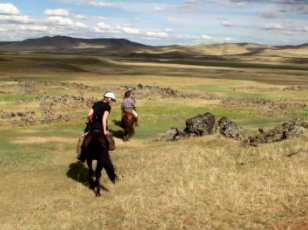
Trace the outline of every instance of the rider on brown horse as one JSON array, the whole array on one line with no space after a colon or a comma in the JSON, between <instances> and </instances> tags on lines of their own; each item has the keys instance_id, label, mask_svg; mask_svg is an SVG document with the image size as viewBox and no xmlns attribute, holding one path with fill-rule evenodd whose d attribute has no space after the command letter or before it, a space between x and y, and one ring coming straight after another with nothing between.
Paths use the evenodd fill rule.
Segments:
<instances>
[{"instance_id":1,"label":"rider on brown horse","mask_svg":"<svg viewBox=\"0 0 308 230\"><path fill-rule=\"evenodd\" d=\"M136 120L135 127L139 126L138 123L138 116L136 112L136 108L134 100L131 98L130 97L130 92L126 92L124 96L124 98L121 105L122 114L127 113L125 112L131 113L135 116Z\"/></svg>"},{"instance_id":2,"label":"rider on brown horse","mask_svg":"<svg viewBox=\"0 0 308 230\"><path fill-rule=\"evenodd\" d=\"M88 114L88 118L90 121L89 127L88 131L98 130L102 131L105 136L107 137L109 144L109 150L113 150L115 149L115 145L112 134L108 131L107 120L108 116L111 111L111 106L109 105L113 102L111 101L117 101L115 100L115 96L112 92L108 92L104 94L104 99L101 101L96 102L90 110ZM77 151L78 155L77 159L82 161L86 161L82 153L82 151ZM77 148L81 148L81 144L82 144L84 137L87 133L84 134L82 139L78 143L80 147Z\"/></svg>"}]
</instances>

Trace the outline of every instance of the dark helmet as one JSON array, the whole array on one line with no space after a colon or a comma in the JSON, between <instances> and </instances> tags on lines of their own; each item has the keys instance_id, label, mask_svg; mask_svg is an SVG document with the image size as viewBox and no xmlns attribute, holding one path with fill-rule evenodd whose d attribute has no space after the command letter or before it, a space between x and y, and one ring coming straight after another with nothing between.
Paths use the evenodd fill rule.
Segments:
<instances>
[{"instance_id":1,"label":"dark helmet","mask_svg":"<svg viewBox=\"0 0 308 230\"><path fill-rule=\"evenodd\" d=\"M129 92L125 92L125 97L129 97L130 95L130 93Z\"/></svg>"}]
</instances>

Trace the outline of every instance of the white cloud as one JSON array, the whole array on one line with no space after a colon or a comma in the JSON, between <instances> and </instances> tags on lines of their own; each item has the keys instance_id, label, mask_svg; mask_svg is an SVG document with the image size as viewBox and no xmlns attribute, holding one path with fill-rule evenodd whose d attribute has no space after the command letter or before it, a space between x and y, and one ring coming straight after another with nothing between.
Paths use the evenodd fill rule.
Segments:
<instances>
[{"instance_id":1,"label":"white cloud","mask_svg":"<svg viewBox=\"0 0 308 230\"><path fill-rule=\"evenodd\" d=\"M134 17L134 21L135 20L139 21L141 19L138 17Z\"/></svg>"},{"instance_id":2,"label":"white cloud","mask_svg":"<svg viewBox=\"0 0 308 230\"><path fill-rule=\"evenodd\" d=\"M159 38L153 37L143 37L140 39L151 40L159 40Z\"/></svg>"},{"instance_id":3,"label":"white cloud","mask_svg":"<svg viewBox=\"0 0 308 230\"><path fill-rule=\"evenodd\" d=\"M81 20L86 20L88 17L85 15L74 15L74 18Z\"/></svg>"},{"instance_id":4,"label":"white cloud","mask_svg":"<svg viewBox=\"0 0 308 230\"><path fill-rule=\"evenodd\" d=\"M213 39L213 38L209 36L204 34L205 35L200 36L203 38L201 39L209 40Z\"/></svg>"},{"instance_id":5,"label":"white cloud","mask_svg":"<svg viewBox=\"0 0 308 230\"><path fill-rule=\"evenodd\" d=\"M272 24L268 24L263 27L264 29L269 30L280 30L285 28L283 26L279 24L271 23Z\"/></svg>"},{"instance_id":6,"label":"white cloud","mask_svg":"<svg viewBox=\"0 0 308 230\"><path fill-rule=\"evenodd\" d=\"M16 15L20 14L19 10L13 5L9 3L1 3L0 6L0 16L1 14L8 15Z\"/></svg>"},{"instance_id":7,"label":"white cloud","mask_svg":"<svg viewBox=\"0 0 308 230\"><path fill-rule=\"evenodd\" d=\"M17 15L0 15L0 21L5 22L17 24L26 24L35 23L35 20L34 19L27 16Z\"/></svg>"},{"instance_id":8,"label":"white cloud","mask_svg":"<svg viewBox=\"0 0 308 230\"><path fill-rule=\"evenodd\" d=\"M74 24L76 25L75 26L79 28L86 28L85 24L78 22Z\"/></svg>"},{"instance_id":9,"label":"white cloud","mask_svg":"<svg viewBox=\"0 0 308 230\"><path fill-rule=\"evenodd\" d=\"M47 19L47 23L48 22L58 25L65 26L73 25L74 24L73 21L67 18L64 18L59 16L55 16L54 17L50 17Z\"/></svg>"},{"instance_id":10,"label":"white cloud","mask_svg":"<svg viewBox=\"0 0 308 230\"><path fill-rule=\"evenodd\" d=\"M174 30L169 28L165 29L166 32L172 32L170 33L174 32Z\"/></svg>"},{"instance_id":11,"label":"white cloud","mask_svg":"<svg viewBox=\"0 0 308 230\"><path fill-rule=\"evenodd\" d=\"M131 34L139 34L141 30L139 29L127 27L125 27L121 29L126 33Z\"/></svg>"},{"instance_id":12,"label":"white cloud","mask_svg":"<svg viewBox=\"0 0 308 230\"><path fill-rule=\"evenodd\" d=\"M48 29L48 27L47 26L33 25L20 25L18 28L18 29L26 31L47 31Z\"/></svg>"},{"instance_id":13,"label":"white cloud","mask_svg":"<svg viewBox=\"0 0 308 230\"><path fill-rule=\"evenodd\" d=\"M217 39L217 41L225 42L229 42L236 41L236 39L235 39L229 37L225 38Z\"/></svg>"},{"instance_id":14,"label":"white cloud","mask_svg":"<svg viewBox=\"0 0 308 230\"><path fill-rule=\"evenodd\" d=\"M160 7L154 7L153 10L157 12L160 12L165 11Z\"/></svg>"},{"instance_id":15,"label":"white cloud","mask_svg":"<svg viewBox=\"0 0 308 230\"><path fill-rule=\"evenodd\" d=\"M197 37L196 36L188 35L176 35L176 38L183 39L196 39Z\"/></svg>"},{"instance_id":16,"label":"white cloud","mask_svg":"<svg viewBox=\"0 0 308 230\"><path fill-rule=\"evenodd\" d=\"M145 34L151 37L157 37L164 38L168 37L168 34L167 34L163 32L154 32L150 31Z\"/></svg>"},{"instance_id":17,"label":"white cloud","mask_svg":"<svg viewBox=\"0 0 308 230\"><path fill-rule=\"evenodd\" d=\"M106 17L98 16L97 18L101 20L106 20L107 18Z\"/></svg>"},{"instance_id":18,"label":"white cloud","mask_svg":"<svg viewBox=\"0 0 308 230\"><path fill-rule=\"evenodd\" d=\"M73 4L78 6L83 5L88 5L96 7L105 7L114 6L114 4L113 3L105 2L90 1L86 0L60 0L61 2L66 3Z\"/></svg>"},{"instance_id":19,"label":"white cloud","mask_svg":"<svg viewBox=\"0 0 308 230\"><path fill-rule=\"evenodd\" d=\"M185 0L185 3L188 4L200 4L203 2L200 0Z\"/></svg>"},{"instance_id":20,"label":"white cloud","mask_svg":"<svg viewBox=\"0 0 308 230\"><path fill-rule=\"evenodd\" d=\"M44 12L45 15L54 16L68 16L70 15L68 10L64 9L56 9L52 10L50 9L46 9Z\"/></svg>"},{"instance_id":21,"label":"white cloud","mask_svg":"<svg viewBox=\"0 0 308 230\"><path fill-rule=\"evenodd\" d=\"M85 2L86 4L96 7L107 7L114 6L114 4L113 3L103 2Z\"/></svg>"},{"instance_id":22,"label":"white cloud","mask_svg":"<svg viewBox=\"0 0 308 230\"><path fill-rule=\"evenodd\" d=\"M97 24L99 28L104 30L105 29L110 29L110 26L103 22L101 22Z\"/></svg>"},{"instance_id":23,"label":"white cloud","mask_svg":"<svg viewBox=\"0 0 308 230\"><path fill-rule=\"evenodd\" d=\"M234 6L237 7L243 7L247 5L246 2L237 2L237 4L236 2Z\"/></svg>"},{"instance_id":24,"label":"white cloud","mask_svg":"<svg viewBox=\"0 0 308 230\"><path fill-rule=\"evenodd\" d=\"M226 27L233 27L237 25L231 23L227 21L223 21L222 23L221 21L221 26Z\"/></svg>"}]
</instances>

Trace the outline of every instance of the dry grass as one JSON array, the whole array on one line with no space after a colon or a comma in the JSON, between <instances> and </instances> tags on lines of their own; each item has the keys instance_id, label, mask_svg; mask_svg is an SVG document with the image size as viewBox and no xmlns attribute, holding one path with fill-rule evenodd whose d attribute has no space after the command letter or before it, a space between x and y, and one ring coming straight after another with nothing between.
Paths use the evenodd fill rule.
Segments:
<instances>
[{"instance_id":1,"label":"dry grass","mask_svg":"<svg viewBox=\"0 0 308 230\"><path fill-rule=\"evenodd\" d=\"M285 156L285 149L296 149L300 147L308 148L302 143L303 139L292 140L281 143L271 144L257 149L241 147L238 142L227 140L223 138L213 136L193 139L161 146L157 144L144 146L135 145L112 153L119 171L121 179L115 186L111 185L103 173L103 183L111 192L104 193L102 198L95 198L93 193L85 186L69 177L85 177L86 169L82 165L72 162L73 151L58 153L52 161L37 165L36 171L24 165L26 177L15 173L8 174L1 182L2 194L1 203L7 207L5 211L1 208L2 229L106 229L263 229L291 219L305 213L300 206L304 201L307 195L308 173L306 169L307 159L306 155L299 155L290 159ZM17 186L13 190L11 184L14 180ZM71 163L71 168L66 167Z\"/></svg>"},{"instance_id":2,"label":"dry grass","mask_svg":"<svg viewBox=\"0 0 308 230\"><path fill-rule=\"evenodd\" d=\"M251 111L246 108L220 108L220 100L184 99L174 98L160 99L154 100L138 100L141 127L136 130L136 135L129 143L124 143L120 137L116 138L117 149L110 153L120 175L120 180L114 186L103 171L102 182L110 191L103 192L101 198L95 198L93 191L88 188L87 177L87 166L75 161L77 140L81 133L84 125L82 121L72 121L68 123L23 127L1 126L0 172L2 176L0 183L0 229L134 229L265 229L278 226L282 223L289 223L308 214L306 210L308 178L307 163L307 153L303 152L291 157L285 156L301 148L308 149L308 133L298 138L270 144L265 144L257 148L244 147L239 142L214 135L174 142L169 141L153 142L144 126L159 135L175 124L184 123L186 117L211 109L221 116L236 117L236 122L251 122L244 125L244 130L259 124L266 127L262 122L275 121L275 118L262 116L260 110ZM293 73L296 77L293 81L308 82L303 76L297 76L297 71L284 72L269 74L270 70L244 70L237 75L238 80L223 79L236 72L218 73L219 68L210 73L202 72L207 78L196 78L201 73L192 71L188 77L167 76L168 72L180 73L178 66L142 65L130 66L129 71L145 71L144 74L131 76L126 74L128 70L116 66L105 68L97 66L97 72L85 73L73 73L61 72L59 76L44 69L23 72L23 68L17 69L6 67L5 78L23 77L75 82L89 85L110 86L128 85L133 86L139 84L172 88L185 92L203 95L207 93L213 94L217 97L265 97L275 100L280 97L293 101L307 99L304 92L295 92L281 91L286 86L282 83L292 80ZM15 112L32 111L38 108L38 102L16 106L11 100L1 100L0 104L2 112ZM118 130L112 120L119 117L118 104L113 107L110 119L110 129ZM60 107L54 106L55 112L82 114L81 108L66 112ZM100 98L100 93L82 92L83 96ZM265 79L282 85L280 86L263 83ZM76 91L69 89L63 89L69 94L75 95ZM261 82L250 81L257 77L262 78ZM297 110L294 116L299 116L304 114ZM259 118L260 123L254 124L252 120ZM155 129L162 124L166 125L161 130ZM122 98L121 92L117 92L117 97ZM293 115L286 115L285 119L290 119ZM18 60L25 64L27 60Z\"/></svg>"}]
</instances>

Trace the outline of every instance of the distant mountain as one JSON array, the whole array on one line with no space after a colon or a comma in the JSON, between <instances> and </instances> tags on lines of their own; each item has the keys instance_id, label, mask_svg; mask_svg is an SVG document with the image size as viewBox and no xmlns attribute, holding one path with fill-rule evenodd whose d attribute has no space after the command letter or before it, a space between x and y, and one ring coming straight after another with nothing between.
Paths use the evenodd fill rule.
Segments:
<instances>
[{"instance_id":1,"label":"distant mountain","mask_svg":"<svg viewBox=\"0 0 308 230\"><path fill-rule=\"evenodd\" d=\"M185 45L161 46L149 46L123 39L106 38L94 39L90 39L76 38L64 36L55 36L53 37L45 37L33 39L29 39L18 42L0 42L0 51L9 51L16 52L25 51L29 52L50 53L88 54L109 55L129 56L138 57L161 57L178 58L193 57L216 56L238 56L242 55L247 57L251 56L276 57L287 57L308 58L308 43L296 46L271 46L259 44L247 43L235 43L213 44Z\"/></svg>"},{"instance_id":2,"label":"distant mountain","mask_svg":"<svg viewBox=\"0 0 308 230\"><path fill-rule=\"evenodd\" d=\"M19 42L0 42L0 50L15 51L52 52L81 52L85 51L102 52L102 51L114 53L120 52L122 53L131 52L136 49L147 47L147 46L124 39L115 39L111 38L97 39L88 39L76 38L64 36L56 36L52 37L45 37L33 39L29 39Z\"/></svg>"}]
</instances>

